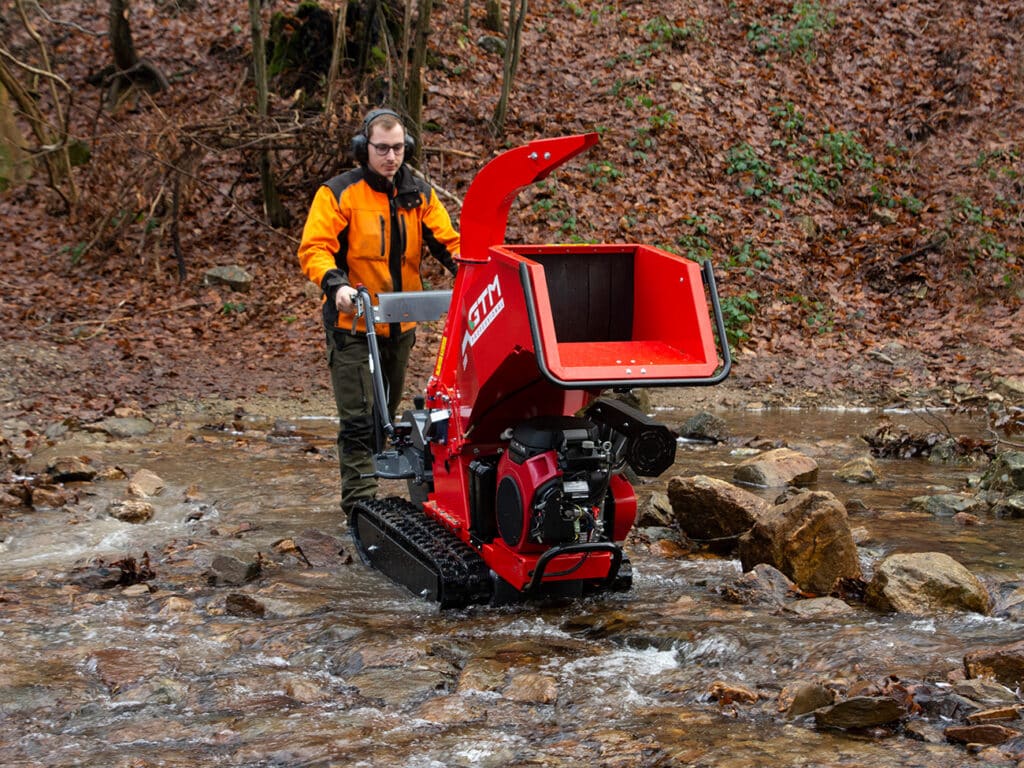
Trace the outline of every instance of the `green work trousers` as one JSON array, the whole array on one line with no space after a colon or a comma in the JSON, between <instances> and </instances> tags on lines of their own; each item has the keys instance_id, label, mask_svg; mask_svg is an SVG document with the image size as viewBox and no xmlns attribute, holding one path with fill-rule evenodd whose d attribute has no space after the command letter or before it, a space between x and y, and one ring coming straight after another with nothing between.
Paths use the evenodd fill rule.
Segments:
<instances>
[{"instance_id":1,"label":"green work trousers","mask_svg":"<svg viewBox=\"0 0 1024 768\"><path fill-rule=\"evenodd\" d=\"M374 472L374 395L369 362L369 346L365 335L336 331L328 334L327 349L331 379L339 420L337 442L341 484L341 509L349 516L354 502L374 497L377 489L377 478L364 476ZM389 416L393 423L403 393L406 369L415 340L415 331L411 330L394 337L377 336Z\"/></svg>"}]
</instances>

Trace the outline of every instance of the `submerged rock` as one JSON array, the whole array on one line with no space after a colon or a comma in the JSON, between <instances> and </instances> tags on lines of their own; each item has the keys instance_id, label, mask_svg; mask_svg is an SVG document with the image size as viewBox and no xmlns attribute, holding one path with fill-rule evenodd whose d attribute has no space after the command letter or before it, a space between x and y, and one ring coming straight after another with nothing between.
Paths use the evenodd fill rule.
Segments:
<instances>
[{"instance_id":1,"label":"submerged rock","mask_svg":"<svg viewBox=\"0 0 1024 768\"><path fill-rule=\"evenodd\" d=\"M138 498L147 498L159 495L164 489L165 485L164 481L157 475L151 471L146 469L140 469L132 474L129 479L128 492L129 494Z\"/></svg>"},{"instance_id":2,"label":"submerged rock","mask_svg":"<svg viewBox=\"0 0 1024 768\"><path fill-rule=\"evenodd\" d=\"M802 683L792 690L784 689L783 694L780 698L791 699L786 711L786 715L790 718L794 718L834 704L835 696L833 691L818 683Z\"/></svg>"},{"instance_id":3,"label":"submerged rock","mask_svg":"<svg viewBox=\"0 0 1024 768\"><path fill-rule=\"evenodd\" d=\"M836 478L844 482L851 483L868 484L877 482L879 475L877 465L872 457L858 457L844 464L833 474Z\"/></svg>"},{"instance_id":4,"label":"submerged rock","mask_svg":"<svg viewBox=\"0 0 1024 768\"><path fill-rule=\"evenodd\" d=\"M949 741L967 744L984 744L993 745L1003 743L1021 735L1019 731L999 724L983 724L956 726L950 726L944 729L944 735Z\"/></svg>"},{"instance_id":5,"label":"submerged rock","mask_svg":"<svg viewBox=\"0 0 1024 768\"><path fill-rule=\"evenodd\" d=\"M944 553L902 553L889 556L878 567L866 593L867 604L881 610L905 613L924 614L943 609L966 610L984 614L989 612L991 604L988 592L978 578L959 563Z\"/></svg>"},{"instance_id":6,"label":"submerged rock","mask_svg":"<svg viewBox=\"0 0 1024 768\"><path fill-rule=\"evenodd\" d=\"M978 649L969 652L963 657L966 674L971 678L989 678L1013 689L1024 686L1024 640L1012 644Z\"/></svg>"},{"instance_id":7,"label":"submerged rock","mask_svg":"<svg viewBox=\"0 0 1024 768\"><path fill-rule=\"evenodd\" d=\"M155 425L147 419L138 417L112 417L85 427L91 431L103 432L113 437L124 438L138 437L150 434L155 429Z\"/></svg>"},{"instance_id":8,"label":"submerged rock","mask_svg":"<svg viewBox=\"0 0 1024 768\"><path fill-rule=\"evenodd\" d=\"M521 702L543 704L553 704L558 698L558 687L556 678L546 674L526 672L513 675L504 691L504 696L511 700Z\"/></svg>"},{"instance_id":9,"label":"submerged rock","mask_svg":"<svg viewBox=\"0 0 1024 768\"><path fill-rule=\"evenodd\" d=\"M976 497L969 494L950 493L930 496L921 496L913 498L910 503L911 507L936 516L954 516L961 513L975 513L986 510L987 505Z\"/></svg>"},{"instance_id":10,"label":"submerged rock","mask_svg":"<svg viewBox=\"0 0 1024 768\"><path fill-rule=\"evenodd\" d=\"M907 714L904 708L895 700L887 696L856 696L831 706L816 710L814 714L815 723L820 727L847 729L865 728L890 724L897 722Z\"/></svg>"},{"instance_id":11,"label":"submerged rock","mask_svg":"<svg viewBox=\"0 0 1024 768\"><path fill-rule=\"evenodd\" d=\"M776 568L766 563L759 563L734 581L719 588L719 592L724 599L734 603L755 605L762 604L780 606L788 599L793 597L798 590L797 586L784 574Z\"/></svg>"},{"instance_id":12,"label":"submerged rock","mask_svg":"<svg viewBox=\"0 0 1024 768\"><path fill-rule=\"evenodd\" d=\"M108 514L123 522L138 524L147 522L155 516L155 507L148 502L138 499L112 501L108 507Z\"/></svg>"},{"instance_id":13,"label":"submerged rock","mask_svg":"<svg viewBox=\"0 0 1024 768\"><path fill-rule=\"evenodd\" d=\"M1008 451L997 455L983 475L980 484L983 489L1009 493L1024 491L1024 451Z\"/></svg>"},{"instance_id":14,"label":"submerged rock","mask_svg":"<svg viewBox=\"0 0 1024 768\"><path fill-rule=\"evenodd\" d=\"M736 482L755 486L772 488L793 485L804 485L815 481L818 473L818 463L812 458L788 448L778 448L750 458L739 463L734 470L734 478Z\"/></svg>"},{"instance_id":15,"label":"submerged rock","mask_svg":"<svg viewBox=\"0 0 1024 768\"><path fill-rule=\"evenodd\" d=\"M98 470L92 464L88 457L72 456L65 456L54 459L46 468L46 473L52 482L56 483L75 482L90 482L96 477Z\"/></svg>"},{"instance_id":16,"label":"submerged rock","mask_svg":"<svg viewBox=\"0 0 1024 768\"><path fill-rule=\"evenodd\" d=\"M680 428L679 434L689 439L706 441L718 443L725 442L728 438L728 430L725 420L718 416L707 411L703 411L689 418Z\"/></svg>"},{"instance_id":17,"label":"submerged rock","mask_svg":"<svg viewBox=\"0 0 1024 768\"><path fill-rule=\"evenodd\" d=\"M216 555L206 575L208 583L212 586L238 586L256 579L263 569L259 560L247 563L229 555Z\"/></svg>"}]
</instances>

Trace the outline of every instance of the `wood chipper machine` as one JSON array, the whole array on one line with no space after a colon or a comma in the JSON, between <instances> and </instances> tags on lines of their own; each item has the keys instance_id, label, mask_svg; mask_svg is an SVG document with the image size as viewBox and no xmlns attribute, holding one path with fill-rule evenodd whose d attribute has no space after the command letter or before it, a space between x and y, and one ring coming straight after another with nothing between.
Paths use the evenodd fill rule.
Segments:
<instances>
[{"instance_id":1,"label":"wood chipper machine","mask_svg":"<svg viewBox=\"0 0 1024 768\"><path fill-rule=\"evenodd\" d=\"M712 268L651 246L632 244L504 245L508 213L517 193L597 142L596 133L535 141L497 156L477 174L465 198L460 222L462 251L453 290L372 295L360 288L358 310L376 323L437 319L447 312L434 367L424 394L393 424L389 418L373 323L367 323L377 420L376 477L407 480L410 498L379 498L355 504L349 523L362 560L415 593L449 608L476 603L505 603L538 596L575 596L595 591L630 589L633 575L622 545L635 521L638 502L625 467L642 477L657 477L675 462L676 433L607 393L636 388L714 385L728 376L731 362Z\"/></svg>"}]
</instances>

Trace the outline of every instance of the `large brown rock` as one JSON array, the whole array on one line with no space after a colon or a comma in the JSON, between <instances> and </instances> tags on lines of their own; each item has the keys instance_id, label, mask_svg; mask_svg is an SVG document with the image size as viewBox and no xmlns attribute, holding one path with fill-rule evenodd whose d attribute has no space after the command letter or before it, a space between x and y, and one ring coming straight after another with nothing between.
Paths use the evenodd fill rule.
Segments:
<instances>
[{"instance_id":1,"label":"large brown rock","mask_svg":"<svg viewBox=\"0 0 1024 768\"><path fill-rule=\"evenodd\" d=\"M800 493L785 503L770 508L739 541L739 554L743 569L749 570L759 563L769 563L793 580L801 589L818 594L828 594L840 578L859 578L861 574L857 551L848 522L845 508L835 496L827 492Z\"/></svg>"},{"instance_id":2,"label":"large brown rock","mask_svg":"<svg viewBox=\"0 0 1024 768\"><path fill-rule=\"evenodd\" d=\"M989 594L980 580L962 565L944 553L929 552L925 553L901 553L888 556L878 567L866 593L867 604L882 610L916 614L926 614L945 609L966 610L987 614L991 606Z\"/></svg>"},{"instance_id":3,"label":"large brown rock","mask_svg":"<svg viewBox=\"0 0 1024 768\"><path fill-rule=\"evenodd\" d=\"M678 476L670 479L667 489L668 498L676 521L687 537L701 543L707 543L715 549L727 551L735 548L739 536L749 530L761 515L769 509L769 504L759 497L726 481L702 475L686 478Z\"/></svg>"},{"instance_id":4,"label":"large brown rock","mask_svg":"<svg viewBox=\"0 0 1024 768\"><path fill-rule=\"evenodd\" d=\"M966 654L964 658L965 672L969 678L990 678L1012 689L1024 685L1024 640L1008 645L977 649Z\"/></svg>"},{"instance_id":5,"label":"large brown rock","mask_svg":"<svg viewBox=\"0 0 1024 768\"><path fill-rule=\"evenodd\" d=\"M789 448L778 448L747 459L737 464L734 470L734 478L735 482L761 487L785 487L791 485L804 485L815 481L818 473L818 464L814 459Z\"/></svg>"}]
</instances>

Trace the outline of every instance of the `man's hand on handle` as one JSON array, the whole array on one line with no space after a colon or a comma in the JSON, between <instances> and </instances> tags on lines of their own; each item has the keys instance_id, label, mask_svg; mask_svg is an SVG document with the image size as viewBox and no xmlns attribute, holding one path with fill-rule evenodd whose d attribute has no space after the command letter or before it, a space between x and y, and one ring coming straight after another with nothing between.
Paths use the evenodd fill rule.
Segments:
<instances>
[{"instance_id":1,"label":"man's hand on handle","mask_svg":"<svg viewBox=\"0 0 1024 768\"><path fill-rule=\"evenodd\" d=\"M340 313L349 314L355 310L355 300L358 293L356 288L347 285L339 287L335 299L336 307Z\"/></svg>"}]
</instances>

